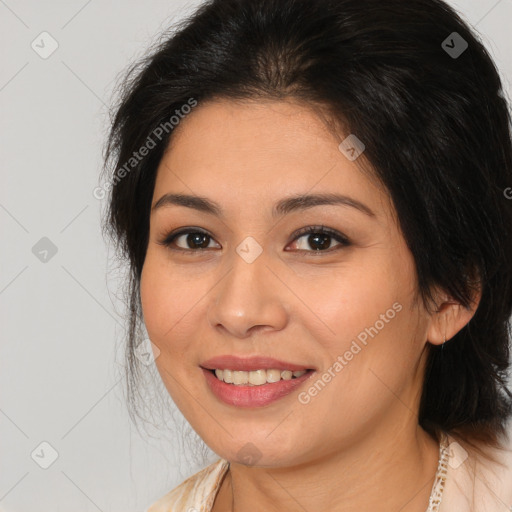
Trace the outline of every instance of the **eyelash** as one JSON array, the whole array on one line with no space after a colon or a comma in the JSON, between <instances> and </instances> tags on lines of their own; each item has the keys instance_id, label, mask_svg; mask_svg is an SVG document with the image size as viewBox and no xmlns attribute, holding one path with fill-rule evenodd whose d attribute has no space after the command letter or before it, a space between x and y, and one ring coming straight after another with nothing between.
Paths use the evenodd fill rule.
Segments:
<instances>
[{"instance_id":1,"label":"eyelash","mask_svg":"<svg viewBox=\"0 0 512 512\"><path fill-rule=\"evenodd\" d=\"M329 236L341 244L341 245L334 248L330 248L325 250L297 250L296 252L302 253L304 255L308 254L319 255L323 253L331 253L344 247L351 245L350 240L345 236L339 232L330 228L323 226L309 226L294 233L292 241L293 242L305 235L314 234L328 235ZM199 228L184 228L174 233L172 232L166 235L163 240L159 241L158 243L174 251L184 252L189 254L196 253L202 253L209 249L187 249L172 247L172 244L176 238L186 234L201 234L213 239L208 233Z\"/></svg>"}]
</instances>

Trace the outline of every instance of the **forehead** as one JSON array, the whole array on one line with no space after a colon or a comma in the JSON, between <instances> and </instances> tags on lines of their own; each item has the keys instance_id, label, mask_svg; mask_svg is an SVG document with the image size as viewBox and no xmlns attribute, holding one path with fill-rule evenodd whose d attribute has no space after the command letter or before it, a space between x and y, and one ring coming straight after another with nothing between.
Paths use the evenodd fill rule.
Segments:
<instances>
[{"instance_id":1,"label":"forehead","mask_svg":"<svg viewBox=\"0 0 512 512\"><path fill-rule=\"evenodd\" d=\"M350 161L338 147L341 141L338 135L329 130L319 115L312 109L295 102L285 101L243 101L217 100L200 104L180 122L172 134L170 143L159 166L155 188L154 201L167 192L178 192L213 197L221 203L244 204L261 202L262 198L276 201L287 195L314 193L336 193L367 198L366 202L381 203L387 201L387 194L363 173L357 161Z\"/></svg>"}]
</instances>

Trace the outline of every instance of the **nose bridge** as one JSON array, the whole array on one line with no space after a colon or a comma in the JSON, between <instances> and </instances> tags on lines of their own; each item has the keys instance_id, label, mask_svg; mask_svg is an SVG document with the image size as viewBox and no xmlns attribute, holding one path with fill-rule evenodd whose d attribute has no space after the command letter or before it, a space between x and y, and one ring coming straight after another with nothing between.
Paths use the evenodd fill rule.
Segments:
<instances>
[{"instance_id":1,"label":"nose bridge","mask_svg":"<svg viewBox=\"0 0 512 512\"><path fill-rule=\"evenodd\" d=\"M230 270L214 289L214 299L209 307L208 318L212 327L222 326L236 336L245 337L247 332L254 326L269 326L275 329L282 329L286 322L286 311L280 295L280 288L277 279L267 266L269 262L266 254L261 246L257 247L255 240L245 239L234 251L228 261Z\"/></svg>"}]
</instances>

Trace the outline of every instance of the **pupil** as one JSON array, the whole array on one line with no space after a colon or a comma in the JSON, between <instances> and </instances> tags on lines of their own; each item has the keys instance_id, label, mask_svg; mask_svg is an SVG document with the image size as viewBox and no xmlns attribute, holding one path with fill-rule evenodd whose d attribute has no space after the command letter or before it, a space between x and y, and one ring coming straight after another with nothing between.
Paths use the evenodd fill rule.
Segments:
<instances>
[{"instance_id":1,"label":"pupil","mask_svg":"<svg viewBox=\"0 0 512 512\"><path fill-rule=\"evenodd\" d=\"M200 233L192 233L188 235L187 239L187 243L188 243L194 247L198 246L202 248L206 248L208 245L208 235L207 235ZM201 241L202 238L202 243Z\"/></svg>"},{"instance_id":2,"label":"pupil","mask_svg":"<svg viewBox=\"0 0 512 512\"><path fill-rule=\"evenodd\" d=\"M324 240L320 242L319 243L321 247L316 250L322 249L326 249L330 246L329 241L330 235L322 234L312 234L311 236L310 234L308 241L314 249L315 244L317 240Z\"/></svg>"}]
</instances>

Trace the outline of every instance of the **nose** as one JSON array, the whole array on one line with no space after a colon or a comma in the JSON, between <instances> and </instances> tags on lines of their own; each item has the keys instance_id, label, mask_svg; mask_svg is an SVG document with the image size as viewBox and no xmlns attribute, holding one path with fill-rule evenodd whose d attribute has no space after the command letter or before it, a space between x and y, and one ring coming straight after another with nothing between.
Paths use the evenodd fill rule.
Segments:
<instances>
[{"instance_id":1,"label":"nose","mask_svg":"<svg viewBox=\"0 0 512 512\"><path fill-rule=\"evenodd\" d=\"M214 329L223 331L235 337L243 339L251 336L252 332L280 330L286 326L289 316L289 309L286 301L289 296L286 292L286 287L278 278L275 270L271 269L264 252L250 264L236 254L234 255L231 268L227 273L213 289L207 315L209 323Z\"/></svg>"}]
</instances>

